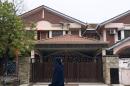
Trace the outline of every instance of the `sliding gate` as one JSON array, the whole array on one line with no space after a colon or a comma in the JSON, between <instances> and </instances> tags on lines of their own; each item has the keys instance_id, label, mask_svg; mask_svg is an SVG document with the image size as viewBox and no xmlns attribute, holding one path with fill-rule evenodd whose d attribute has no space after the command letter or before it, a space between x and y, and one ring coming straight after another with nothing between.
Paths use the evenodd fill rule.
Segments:
<instances>
[{"instance_id":1,"label":"sliding gate","mask_svg":"<svg viewBox=\"0 0 130 86\"><path fill-rule=\"evenodd\" d=\"M102 71L102 61L101 57L85 57L78 55L73 55L69 56L65 54L63 55L57 55L59 54L48 57L43 57L41 62L41 59L37 57L36 59L35 57L35 62L33 63L31 63L31 74L30 81L33 82L50 82L52 78L53 70L53 60L55 57L59 57L62 58L64 66L64 76L65 82L102 82L102 76L103 78Z\"/></svg>"}]
</instances>

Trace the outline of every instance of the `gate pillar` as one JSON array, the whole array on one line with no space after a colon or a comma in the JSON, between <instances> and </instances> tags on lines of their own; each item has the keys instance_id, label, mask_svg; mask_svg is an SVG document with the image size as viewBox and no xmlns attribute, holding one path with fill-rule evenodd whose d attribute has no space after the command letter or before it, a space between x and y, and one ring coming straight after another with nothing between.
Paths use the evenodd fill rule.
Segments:
<instances>
[{"instance_id":1,"label":"gate pillar","mask_svg":"<svg viewBox=\"0 0 130 86\"><path fill-rule=\"evenodd\" d=\"M35 51L33 49L31 52L31 63L34 63L35 61Z\"/></svg>"},{"instance_id":2,"label":"gate pillar","mask_svg":"<svg viewBox=\"0 0 130 86\"><path fill-rule=\"evenodd\" d=\"M108 56L107 54L106 56L101 57L103 58L103 76L105 84L111 84L111 77L109 76L111 76L110 72L110 68L119 68L119 57L111 55Z\"/></svg>"}]
</instances>

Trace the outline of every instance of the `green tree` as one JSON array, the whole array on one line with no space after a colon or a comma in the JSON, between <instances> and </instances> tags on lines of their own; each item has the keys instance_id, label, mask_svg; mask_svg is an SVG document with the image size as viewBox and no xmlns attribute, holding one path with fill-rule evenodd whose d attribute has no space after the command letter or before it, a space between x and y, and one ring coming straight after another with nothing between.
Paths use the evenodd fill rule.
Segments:
<instances>
[{"instance_id":1,"label":"green tree","mask_svg":"<svg viewBox=\"0 0 130 86\"><path fill-rule=\"evenodd\" d=\"M0 56L3 57L7 58L14 54L15 50L18 49L20 53L22 53L26 54L26 52L30 51L33 46L34 36L34 29L33 31L34 24L32 24L30 28L32 30L28 32L29 31L25 30L25 27L21 18L17 14L17 10L14 4L15 3L13 3L6 1L0 1Z\"/></svg>"}]
</instances>

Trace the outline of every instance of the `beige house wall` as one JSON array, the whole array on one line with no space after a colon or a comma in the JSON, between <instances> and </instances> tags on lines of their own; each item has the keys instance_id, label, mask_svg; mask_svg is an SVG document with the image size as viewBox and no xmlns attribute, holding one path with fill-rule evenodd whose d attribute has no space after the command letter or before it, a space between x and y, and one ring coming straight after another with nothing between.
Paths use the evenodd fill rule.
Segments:
<instances>
[{"instance_id":1,"label":"beige house wall","mask_svg":"<svg viewBox=\"0 0 130 86\"><path fill-rule=\"evenodd\" d=\"M103 61L103 75L104 81L106 84L110 84L111 83L110 80L111 82L110 73L110 68L119 68L119 58L115 56L104 56L102 57Z\"/></svg>"},{"instance_id":2,"label":"beige house wall","mask_svg":"<svg viewBox=\"0 0 130 86\"><path fill-rule=\"evenodd\" d=\"M119 60L119 73L120 75L119 74L120 79L120 83L124 85L130 85L130 58L123 58Z\"/></svg>"},{"instance_id":3,"label":"beige house wall","mask_svg":"<svg viewBox=\"0 0 130 86\"><path fill-rule=\"evenodd\" d=\"M106 24L105 27L106 28L124 28L124 24L122 23L108 23L110 24Z\"/></svg>"},{"instance_id":4,"label":"beige house wall","mask_svg":"<svg viewBox=\"0 0 130 86\"><path fill-rule=\"evenodd\" d=\"M130 69L121 69L121 78L120 76L121 80L121 84L126 85L130 85Z\"/></svg>"},{"instance_id":5,"label":"beige house wall","mask_svg":"<svg viewBox=\"0 0 130 86\"><path fill-rule=\"evenodd\" d=\"M63 23L63 27L62 24L53 24L48 21L38 21L36 24L36 28L34 29L39 30L69 30L69 28L72 28L77 29L81 28L81 25L80 25L76 23L70 23L66 24L68 23ZM30 27L27 27L24 29L29 30L30 30Z\"/></svg>"}]
</instances>

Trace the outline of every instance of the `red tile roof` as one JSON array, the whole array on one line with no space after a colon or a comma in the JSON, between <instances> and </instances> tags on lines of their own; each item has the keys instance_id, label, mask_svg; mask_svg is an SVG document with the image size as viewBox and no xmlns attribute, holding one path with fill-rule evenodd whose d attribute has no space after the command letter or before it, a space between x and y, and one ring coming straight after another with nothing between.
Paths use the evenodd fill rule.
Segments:
<instances>
[{"instance_id":1,"label":"red tile roof","mask_svg":"<svg viewBox=\"0 0 130 86\"><path fill-rule=\"evenodd\" d=\"M92 39L84 37L80 37L76 35L65 35L63 36L59 36L47 39L41 40L39 40L35 43L38 44L105 44L108 42L99 41L101 40Z\"/></svg>"}]
</instances>

